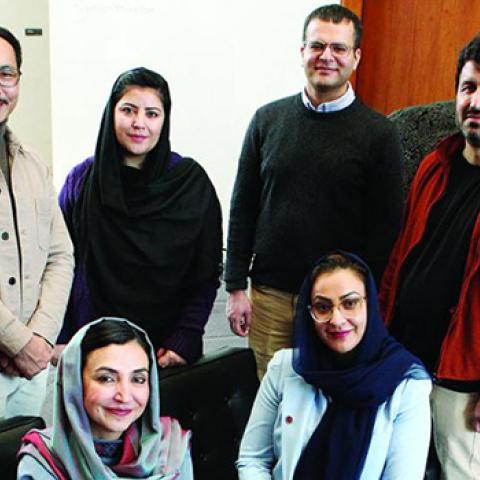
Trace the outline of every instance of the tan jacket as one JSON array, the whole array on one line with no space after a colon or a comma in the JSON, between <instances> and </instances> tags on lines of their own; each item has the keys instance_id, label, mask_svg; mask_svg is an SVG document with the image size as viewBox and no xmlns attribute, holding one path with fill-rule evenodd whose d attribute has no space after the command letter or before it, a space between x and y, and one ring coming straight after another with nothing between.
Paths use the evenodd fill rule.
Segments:
<instances>
[{"instance_id":1,"label":"tan jacket","mask_svg":"<svg viewBox=\"0 0 480 480\"><path fill-rule=\"evenodd\" d=\"M57 200L48 167L44 164L31 152L21 145L11 133L9 145L13 199L13 208L6 179L0 170L0 350L11 356L16 355L28 342L35 332L54 344L62 324L73 276L73 248Z\"/></svg>"}]
</instances>

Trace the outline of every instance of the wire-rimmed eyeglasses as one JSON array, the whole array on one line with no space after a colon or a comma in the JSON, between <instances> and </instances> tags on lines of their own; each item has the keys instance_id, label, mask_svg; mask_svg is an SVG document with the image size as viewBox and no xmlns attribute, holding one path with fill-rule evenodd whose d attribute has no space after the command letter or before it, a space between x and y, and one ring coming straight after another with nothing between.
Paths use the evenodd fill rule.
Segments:
<instances>
[{"instance_id":1,"label":"wire-rimmed eyeglasses","mask_svg":"<svg viewBox=\"0 0 480 480\"><path fill-rule=\"evenodd\" d=\"M307 307L313 320L318 323L325 323L330 321L333 316L334 309L337 308L344 318L354 318L359 314L361 310L366 297L358 295L352 295L342 299L336 304L328 300L319 300Z\"/></svg>"},{"instance_id":2,"label":"wire-rimmed eyeglasses","mask_svg":"<svg viewBox=\"0 0 480 480\"><path fill-rule=\"evenodd\" d=\"M20 71L16 69L9 66L0 67L0 86L5 87L13 87L18 84L21 73Z\"/></svg>"}]
</instances>

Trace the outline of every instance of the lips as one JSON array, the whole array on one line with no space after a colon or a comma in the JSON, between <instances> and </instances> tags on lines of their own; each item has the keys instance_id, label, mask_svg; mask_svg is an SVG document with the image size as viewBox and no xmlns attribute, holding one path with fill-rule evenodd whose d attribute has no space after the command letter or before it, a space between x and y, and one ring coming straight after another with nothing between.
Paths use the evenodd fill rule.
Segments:
<instances>
[{"instance_id":1,"label":"lips","mask_svg":"<svg viewBox=\"0 0 480 480\"><path fill-rule=\"evenodd\" d=\"M106 411L111 414L120 417L125 417L129 415L132 411L132 409L127 409L109 408L105 408Z\"/></svg>"},{"instance_id":2,"label":"lips","mask_svg":"<svg viewBox=\"0 0 480 480\"><path fill-rule=\"evenodd\" d=\"M349 330L345 331L340 331L328 332L328 334L336 340L338 340L343 339L347 337L351 331L352 330Z\"/></svg>"},{"instance_id":3,"label":"lips","mask_svg":"<svg viewBox=\"0 0 480 480\"><path fill-rule=\"evenodd\" d=\"M148 138L147 136L139 135L133 135L129 134L128 136L132 141L136 143L140 143L144 141Z\"/></svg>"},{"instance_id":4,"label":"lips","mask_svg":"<svg viewBox=\"0 0 480 480\"><path fill-rule=\"evenodd\" d=\"M318 66L320 67L315 67L315 70L323 72L335 72L338 70L335 68L328 67L322 66Z\"/></svg>"}]
</instances>

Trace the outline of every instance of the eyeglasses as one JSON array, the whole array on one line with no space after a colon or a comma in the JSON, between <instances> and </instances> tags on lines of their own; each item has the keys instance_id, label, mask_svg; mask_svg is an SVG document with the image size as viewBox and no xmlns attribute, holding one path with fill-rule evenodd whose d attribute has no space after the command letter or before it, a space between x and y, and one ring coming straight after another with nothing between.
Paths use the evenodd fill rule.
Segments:
<instances>
[{"instance_id":1,"label":"eyeglasses","mask_svg":"<svg viewBox=\"0 0 480 480\"><path fill-rule=\"evenodd\" d=\"M0 86L5 87L13 87L18 84L21 73L20 71L11 67L5 66L0 68Z\"/></svg>"},{"instance_id":2,"label":"eyeglasses","mask_svg":"<svg viewBox=\"0 0 480 480\"><path fill-rule=\"evenodd\" d=\"M311 42L304 42L304 46L308 48L316 54L321 55L325 52L327 48L330 48L331 54L336 57L344 57L348 55L351 50L353 50L353 47L342 43L327 43L319 41L313 41Z\"/></svg>"},{"instance_id":3,"label":"eyeglasses","mask_svg":"<svg viewBox=\"0 0 480 480\"><path fill-rule=\"evenodd\" d=\"M367 297L357 296L351 296L344 298L337 304L327 300L320 300L307 307L313 320L318 323L324 323L329 322L332 318L334 309L337 308L344 318L352 318L357 316L360 312L364 301Z\"/></svg>"}]
</instances>

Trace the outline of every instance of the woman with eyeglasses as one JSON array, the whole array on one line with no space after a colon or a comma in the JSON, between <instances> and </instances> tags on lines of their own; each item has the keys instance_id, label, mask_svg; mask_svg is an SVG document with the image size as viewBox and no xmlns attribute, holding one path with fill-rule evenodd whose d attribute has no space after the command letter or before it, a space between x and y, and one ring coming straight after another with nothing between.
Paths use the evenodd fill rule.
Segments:
<instances>
[{"instance_id":1,"label":"woman with eyeglasses","mask_svg":"<svg viewBox=\"0 0 480 480\"><path fill-rule=\"evenodd\" d=\"M195 161L171 151L169 138L171 102L168 84L162 76L151 70L141 67L124 72L115 81L102 118L94 155L75 167L69 174L60 195L60 204L75 247L76 269L70 300L56 350L57 357L62 347L82 325L101 316L116 316L128 318L146 330L156 348L158 365L162 367L194 362L202 353L202 335L216 296L222 264L222 225L220 205L214 187L203 168Z\"/></svg>"},{"instance_id":2,"label":"woman with eyeglasses","mask_svg":"<svg viewBox=\"0 0 480 480\"><path fill-rule=\"evenodd\" d=\"M307 277L300 291L294 323L294 348L279 351L271 361L261 385L241 445L237 465L240 480L252 479L299 480L317 479L330 480L423 479L430 439L429 399L431 380L422 363L388 335L378 309L376 289L372 275L367 266L355 255L339 251L321 258Z\"/></svg>"}]
</instances>

